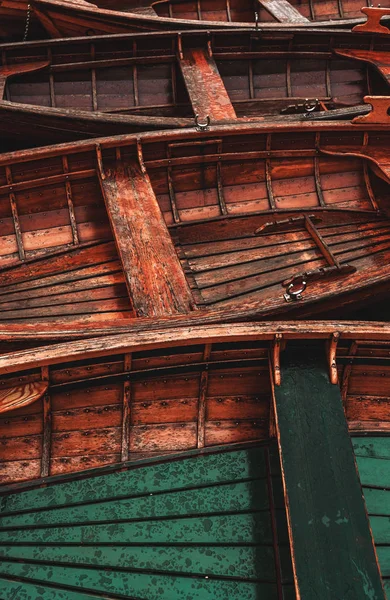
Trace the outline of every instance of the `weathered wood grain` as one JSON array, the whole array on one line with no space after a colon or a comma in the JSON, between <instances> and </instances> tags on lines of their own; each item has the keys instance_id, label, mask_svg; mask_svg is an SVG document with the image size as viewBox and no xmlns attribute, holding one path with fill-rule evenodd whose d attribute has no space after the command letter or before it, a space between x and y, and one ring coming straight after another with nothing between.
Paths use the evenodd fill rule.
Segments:
<instances>
[{"instance_id":1,"label":"weathered wood grain","mask_svg":"<svg viewBox=\"0 0 390 600\"><path fill-rule=\"evenodd\" d=\"M124 163L118 163L101 178L101 186L125 275L130 297L139 316L159 316L187 312L194 307L191 295L172 242L156 200L148 177L135 161Z\"/></svg>"},{"instance_id":2,"label":"weathered wood grain","mask_svg":"<svg viewBox=\"0 0 390 600\"><path fill-rule=\"evenodd\" d=\"M180 66L193 109L195 114L199 116L201 122L204 122L205 118L209 117L211 122L236 119L236 114L230 100L222 81L216 64L213 58L209 56L205 50L200 48L184 50L183 54L183 58L180 58Z\"/></svg>"},{"instance_id":3,"label":"weathered wood grain","mask_svg":"<svg viewBox=\"0 0 390 600\"><path fill-rule=\"evenodd\" d=\"M7 412L31 404L42 397L42 396L46 391L48 387L48 382L42 381L37 381L35 382L27 383L21 386L3 389L0 390L0 413Z\"/></svg>"}]
</instances>

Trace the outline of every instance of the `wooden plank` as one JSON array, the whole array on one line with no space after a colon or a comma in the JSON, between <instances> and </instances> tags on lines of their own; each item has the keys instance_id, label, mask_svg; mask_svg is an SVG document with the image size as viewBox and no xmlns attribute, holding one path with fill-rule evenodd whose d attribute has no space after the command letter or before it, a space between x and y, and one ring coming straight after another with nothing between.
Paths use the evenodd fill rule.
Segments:
<instances>
[{"instance_id":1,"label":"wooden plank","mask_svg":"<svg viewBox=\"0 0 390 600\"><path fill-rule=\"evenodd\" d=\"M228 120L236 120L236 114L219 73L217 66L213 58L208 55L206 51L200 48L194 49L187 49L183 51L183 58L180 59L180 65L185 83L192 105L195 114L199 115L199 118L203 120L208 116L212 122Z\"/></svg>"},{"instance_id":2,"label":"wooden plank","mask_svg":"<svg viewBox=\"0 0 390 600\"><path fill-rule=\"evenodd\" d=\"M289 527L290 544L292 549L295 584L297 596L303 599L333 600L340 597L344 600L385 599L371 533L363 499L339 389L330 383L324 357L311 351L294 348L284 355L281 370L281 386L274 386L274 406Z\"/></svg>"},{"instance_id":3,"label":"wooden plank","mask_svg":"<svg viewBox=\"0 0 390 600\"><path fill-rule=\"evenodd\" d=\"M305 17L293 6L286 0L258 0L259 4L279 22L282 23L302 23L304 22L309 23L309 19Z\"/></svg>"},{"instance_id":4,"label":"wooden plank","mask_svg":"<svg viewBox=\"0 0 390 600\"><path fill-rule=\"evenodd\" d=\"M194 306L191 294L173 244L147 174L143 172L135 159L126 163L120 162L103 177L100 172L100 181L109 217L124 271L130 297L139 316L160 316L189 312Z\"/></svg>"}]
</instances>

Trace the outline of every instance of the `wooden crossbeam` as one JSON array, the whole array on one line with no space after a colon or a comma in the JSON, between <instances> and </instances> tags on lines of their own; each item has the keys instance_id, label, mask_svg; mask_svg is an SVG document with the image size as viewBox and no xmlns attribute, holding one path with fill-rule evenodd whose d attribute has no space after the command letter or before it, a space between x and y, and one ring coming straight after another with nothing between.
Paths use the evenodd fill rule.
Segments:
<instances>
[{"instance_id":1,"label":"wooden crossbeam","mask_svg":"<svg viewBox=\"0 0 390 600\"><path fill-rule=\"evenodd\" d=\"M312 349L291 348L282 358L280 386L274 386L274 407L291 546L296 594L301 600L333 600L338 597L347 600L364 600L369 597L381 600L385 598L378 565L349 435L339 387L331 384L324 353L315 354Z\"/></svg>"},{"instance_id":2,"label":"wooden crossbeam","mask_svg":"<svg viewBox=\"0 0 390 600\"><path fill-rule=\"evenodd\" d=\"M309 20L305 17L293 6L286 0L258 0L259 4L279 22L286 23L296 23L309 22Z\"/></svg>"},{"instance_id":3,"label":"wooden crossbeam","mask_svg":"<svg viewBox=\"0 0 390 600\"><path fill-rule=\"evenodd\" d=\"M140 316L163 316L190 311L194 306L192 296L170 235L167 228L147 174L141 170L138 162L134 159L126 162L119 161L111 168L100 174L100 181L108 214L124 272L128 290L136 312Z\"/></svg>"},{"instance_id":4,"label":"wooden crossbeam","mask_svg":"<svg viewBox=\"0 0 390 600\"><path fill-rule=\"evenodd\" d=\"M194 49L184 49L182 58L180 58L180 66L188 93L193 107L194 113L199 115L203 119L209 116L212 122L227 120L236 120L236 114L220 75L216 64L213 58L208 55L206 51L200 48Z\"/></svg>"}]
</instances>

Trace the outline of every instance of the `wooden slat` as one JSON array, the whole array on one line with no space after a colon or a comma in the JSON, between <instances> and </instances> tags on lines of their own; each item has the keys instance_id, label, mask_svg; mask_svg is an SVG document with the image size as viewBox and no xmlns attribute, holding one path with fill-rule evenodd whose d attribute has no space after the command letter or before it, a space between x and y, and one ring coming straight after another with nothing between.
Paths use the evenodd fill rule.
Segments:
<instances>
[{"instance_id":1,"label":"wooden slat","mask_svg":"<svg viewBox=\"0 0 390 600\"><path fill-rule=\"evenodd\" d=\"M141 316L160 316L188 312L194 305L185 277L147 174L142 172L138 163L133 160L126 163L119 162L100 181L107 209L118 250L122 263L129 292L136 311Z\"/></svg>"},{"instance_id":2,"label":"wooden slat","mask_svg":"<svg viewBox=\"0 0 390 600\"><path fill-rule=\"evenodd\" d=\"M309 23L309 19L305 17L293 6L286 0L258 0L259 4L267 10L278 22L285 23L291 23L291 24L304 22Z\"/></svg>"},{"instance_id":3,"label":"wooden slat","mask_svg":"<svg viewBox=\"0 0 390 600\"><path fill-rule=\"evenodd\" d=\"M274 386L274 404L278 440L280 452L296 591L298 597L325 600L338 598L353 600L366 598L368 589L373 598L385 599L368 521L344 413L339 387L330 383L324 358L319 354L294 348L283 356L280 386Z\"/></svg>"},{"instance_id":4,"label":"wooden slat","mask_svg":"<svg viewBox=\"0 0 390 600\"><path fill-rule=\"evenodd\" d=\"M236 114L219 73L217 66L213 58L209 56L205 50L199 48L184 50L182 59L180 59L180 65L186 86L193 108L195 114L198 114L201 119L205 119L208 115L212 122L227 120L236 120Z\"/></svg>"}]
</instances>

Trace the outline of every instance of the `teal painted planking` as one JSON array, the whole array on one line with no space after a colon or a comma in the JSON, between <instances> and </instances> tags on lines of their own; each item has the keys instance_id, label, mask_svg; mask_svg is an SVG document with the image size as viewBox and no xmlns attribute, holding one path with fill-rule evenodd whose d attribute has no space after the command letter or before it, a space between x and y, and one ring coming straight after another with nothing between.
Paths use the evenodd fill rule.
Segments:
<instances>
[{"instance_id":1,"label":"teal painted planking","mask_svg":"<svg viewBox=\"0 0 390 600\"><path fill-rule=\"evenodd\" d=\"M390 514L390 489L379 489L373 488L363 487L363 490L366 504L369 515L383 515Z\"/></svg>"},{"instance_id":2,"label":"teal painted planking","mask_svg":"<svg viewBox=\"0 0 390 600\"><path fill-rule=\"evenodd\" d=\"M256 465L256 477L265 477L264 448L253 449L250 454L246 450L196 456L151 464L146 467L134 467L127 471L110 473L63 483L52 484L47 487L15 494L10 494L1 498L0 511L4 513L25 510L26 506L36 509L40 507L69 506L77 503L97 501L124 496L136 496L170 490L191 488L195 486L233 481L237 479L254 478L253 465Z\"/></svg>"},{"instance_id":3,"label":"teal painted planking","mask_svg":"<svg viewBox=\"0 0 390 600\"><path fill-rule=\"evenodd\" d=\"M384 437L365 436L363 437L356 437L352 439L359 471L360 478L368 512L382 575L385 578L390 578L390 437ZM390 599L390 580L384 578L384 586L387 595Z\"/></svg>"},{"instance_id":4,"label":"teal painted planking","mask_svg":"<svg viewBox=\"0 0 390 600\"><path fill-rule=\"evenodd\" d=\"M219 579L154 575L135 573L133 574L102 570L93 570L57 567L53 568L47 566L12 563L13 564L2 563L0 571L0 577L6 573L14 577L26 577L40 581L45 581L62 586L77 586L84 591L94 590L95 592L116 594L126 598L139 598L151 600L245 600L276 600L276 585L271 583L243 582L231 581Z\"/></svg>"},{"instance_id":5,"label":"teal painted planking","mask_svg":"<svg viewBox=\"0 0 390 600\"><path fill-rule=\"evenodd\" d=\"M362 437L356 437L352 438L355 455L364 457L390 459L390 437L381 437L366 436Z\"/></svg>"},{"instance_id":6,"label":"teal painted planking","mask_svg":"<svg viewBox=\"0 0 390 600\"><path fill-rule=\"evenodd\" d=\"M132 523L116 523L92 525L72 526L64 528L59 527L6 530L0 531L0 543L6 543L12 541L19 543L33 542L38 543L86 543L90 544L109 543L139 543L143 544L158 543L181 544L222 543L249 543L272 544L271 528L268 513L258 513L256 514L238 514L217 516L207 515L198 517L175 519L158 519Z\"/></svg>"},{"instance_id":7,"label":"teal painted planking","mask_svg":"<svg viewBox=\"0 0 390 600\"><path fill-rule=\"evenodd\" d=\"M375 486L384 488L385 487L390 488L390 476L389 461L382 459L369 458L357 456L356 459L361 480L365 486Z\"/></svg>"},{"instance_id":8,"label":"teal painted planking","mask_svg":"<svg viewBox=\"0 0 390 600\"><path fill-rule=\"evenodd\" d=\"M128 569L130 565L132 570L143 570L163 572L170 572L173 568L180 573L208 575L215 574L222 576L249 579L275 580L275 571L273 550L271 546L235 546L219 546L187 547L183 553L183 547L161 546L142 546L138 547L114 546L60 546L8 546L0 547L0 559L10 559L30 561L39 561L47 564L54 563L89 566L100 565Z\"/></svg>"},{"instance_id":9,"label":"teal painted planking","mask_svg":"<svg viewBox=\"0 0 390 600\"><path fill-rule=\"evenodd\" d=\"M149 464L139 463L120 473L111 472L69 482L54 482L48 487L3 496L0 524L0 591L6 579L20 580L17 598L36 600L42 596L33 583L45 587L43 598L57 600L64 598L86 600L92 592L106 598L140 598L147 600L278 600L272 531L265 464L265 447L238 450L186 456ZM284 510L276 508L283 574L284 600L295 600ZM274 491L280 498L279 475L276 464L272 479ZM13 583L7 582L7 600L12 598ZM27 587L32 595L25 594Z\"/></svg>"},{"instance_id":10,"label":"teal painted planking","mask_svg":"<svg viewBox=\"0 0 390 600\"><path fill-rule=\"evenodd\" d=\"M386 546L378 546L377 548L377 552L380 565L383 578L384 577L390 577L390 545Z\"/></svg>"},{"instance_id":11,"label":"teal painted planking","mask_svg":"<svg viewBox=\"0 0 390 600\"><path fill-rule=\"evenodd\" d=\"M89 593L74 592L67 590L53 589L42 584L31 584L23 582L3 580L0 576L0 586L1 600L97 600L96 596L88 594ZM104 600L110 600L116 597L106 594Z\"/></svg>"},{"instance_id":12,"label":"teal painted planking","mask_svg":"<svg viewBox=\"0 0 390 600\"><path fill-rule=\"evenodd\" d=\"M330 384L324 357L305 349L288 350L284 355L281 372L282 384L275 388L277 424L289 511L297 581L302 600L379 600L385 598L376 561L359 480L355 467L353 452L343 409L339 387Z\"/></svg>"},{"instance_id":13,"label":"teal painted planking","mask_svg":"<svg viewBox=\"0 0 390 600\"><path fill-rule=\"evenodd\" d=\"M209 513L211 506L214 513L233 511L239 511L268 508L268 497L266 479L262 479L221 485L181 491L163 493L121 500L115 500L65 508L42 510L30 513L13 514L7 517L0 518L0 532L2 527L12 527L43 524L72 524L96 521L114 521L140 519L146 515L150 517L160 517L197 514L204 512Z\"/></svg>"}]
</instances>

